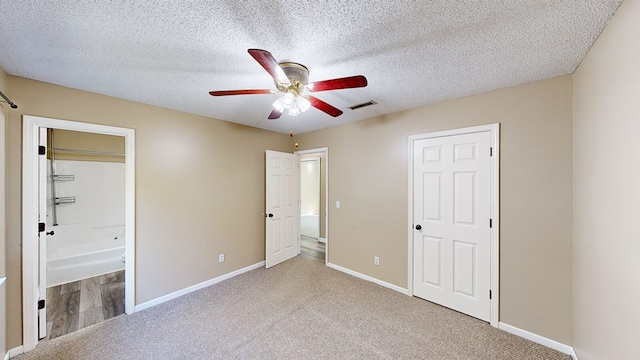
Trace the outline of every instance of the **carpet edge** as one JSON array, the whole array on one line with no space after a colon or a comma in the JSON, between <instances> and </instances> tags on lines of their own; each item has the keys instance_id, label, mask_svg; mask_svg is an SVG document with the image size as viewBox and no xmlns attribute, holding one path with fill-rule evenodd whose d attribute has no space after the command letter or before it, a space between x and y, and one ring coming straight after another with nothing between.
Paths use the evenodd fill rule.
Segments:
<instances>
[{"instance_id":1,"label":"carpet edge","mask_svg":"<svg viewBox=\"0 0 640 360\"><path fill-rule=\"evenodd\" d=\"M526 339L539 344L558 351L567 355L571 356L574 360L578 360L577 356L572 346L567 345L540 335L536 334L502 322L499 322L498 328L502 330L512 334Z\"/></svg>"},{"instance_id":2,"label":"carpet edge","mask_svg":"<svg viewBox=\"0 0 640 360\"><path fill-rule=\"evenodd\" d=\"M392 284L370 276L348 269L332 263L328 262L326 266L333 269L347 274L367 281L372 282L379 285L401 293L408 296L409 294L408 289Z\"/></svg>"},{"instance_id":3,"label":"carpet edge","mask_svg":"<svg viewBox=\"0 0 640 360\"><path fill-rule=\"evenodd\" d=\"M147 309L160 304L187 294L204 288L218 283L255 269L265 266L265 260L231 272L217 277L182 289L146 302L136 305L133 312L136 312Z\"/></svg>"}]
</instances>

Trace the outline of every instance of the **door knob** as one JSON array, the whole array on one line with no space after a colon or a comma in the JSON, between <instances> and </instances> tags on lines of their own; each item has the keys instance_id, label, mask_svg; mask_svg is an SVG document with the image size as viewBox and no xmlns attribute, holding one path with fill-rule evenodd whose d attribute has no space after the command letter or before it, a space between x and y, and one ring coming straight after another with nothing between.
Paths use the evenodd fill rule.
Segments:
<instances>
[{"instance_id":1,"label":"door knob","mask_svg":"<svg viewBox=\"0 0 640 360\"><path fill-rule=\"evenodd\" d=\"M46 235L54 235L54 231L49 231L51 232L46 232Z\"/></svg>"},{"instance_id":2,"label":"door knob","mask_svg":"<svg viewBox=\"0 0 640 360\"><path fill-rule=\"evenodd\" d=\"M421 224L420 226L419 224L415 226L416 231L417 230L421 230L422 229Z\"/></svg>"},{"instance_id":3,"label":"door knob","mask_svg":"<svg viewBox=\"0 0 640 360\"><path fill-rule=\"evenodd\" d=\"M269 212L268 217L272 218L274 216L271 212L270 214Z\"/></svg>"}]
</instances>

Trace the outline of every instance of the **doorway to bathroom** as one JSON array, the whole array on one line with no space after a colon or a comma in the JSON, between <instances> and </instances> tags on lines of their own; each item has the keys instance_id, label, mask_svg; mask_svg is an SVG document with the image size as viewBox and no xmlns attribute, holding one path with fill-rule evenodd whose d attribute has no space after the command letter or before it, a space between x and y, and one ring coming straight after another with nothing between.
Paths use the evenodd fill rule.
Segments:
<instances>
[{"instance_id":1,"label":"doorway to bathroom","mask_svg":"<svg viewBox=\"0 0 640 360\"><path fill-rule=\"evenodd\" d=\"M125 225L124 137L49 128L46 133L46 262L42 265L46 272L46 332L41 340L49 340L101 322L124 313Z\"/></svg>"},{"instance_id":2,"label":"doorway to bathroom","mask_svg":"<svg viewBox=\"0 0 640 360\"><path fill-rule=\"evenodd\" d=\"M25 352L31 350L38 342L61 336L121 314L134 312L134 221L134 131L129 129L28 116L23 116L23 139L23 335Z\"/></svg>"},{"instance_id":3,"label":"doorway to bathroom","mask_svg":"<svg viewBox=\"0 0 640 360\"><path fill-rule=\"evenodd\" d=\"M327 224L327 172L328 148L321 148L296 152L300 157L300 250L302 255L325 263L328 261Z\"/></svg>"}]
</instances>

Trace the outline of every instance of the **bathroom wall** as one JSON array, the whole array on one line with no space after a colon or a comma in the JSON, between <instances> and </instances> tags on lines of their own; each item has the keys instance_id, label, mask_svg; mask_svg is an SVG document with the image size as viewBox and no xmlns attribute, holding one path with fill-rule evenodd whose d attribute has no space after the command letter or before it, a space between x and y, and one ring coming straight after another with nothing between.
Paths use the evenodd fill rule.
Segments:
<instances>
[{"instance_id":1,"label":"bathroom wall","mask_svg":"<svg viewBox=\"0 0 640 360\"><path fill-rule=\"evenodd\" d=\"M54 147L66 149L88 150L112 153L125 153L125 146L124 137L118 136L107 135L57 129L54 132ZM113 162L124 163L124 157L120 156L98 155L91 155L76 153L59 151L55 153L55 158L61 160L72 160L102 162ZM47 155L50 159L50 154Z\"/></svg>"},{"instance_id":2,"label":"bathroom wall","mask_svg":"<svg viewBox=\"0 0 640 360\"><path fill-rule=\"evenodd\" d=\"M125 219L125 172L124 163L63 160L56 160L56 174L61 175L74 175L74 181L55 181L56 196L60 198L67 197L75 197L75 203L61 203L56 206L57 224L87 223L94 227L98 227L118 225L124 225ZM48 201L47 223L51 224L53 214L52 201ZM51 199L51 186L48 186L48 199Z\"/></svg>"},{"instance_id":3,"label":"bathroom wall","mask_svg":"<svg viewBox=\"0 0 640 360\"><path fill-rule=\"evenodd\" d=\"M320 215L320 176L319 159L317 160L302 160L300 166L301 198L301 216L310 215Z\"/></svg>"},{"instance_id":4,"label":"bathroom wall","mask_svg":"<svg viewBox=\"0 0 640 360\"><path fill-rule=\"evenodd\" d=\"M327 211L326 207L327 189L326 179L327 163L327 158L325 153L315 153L311 154L305 154L301 155L301 159L310 158L320 158L320 208L319 213L321 214L320 219L320 239L327 239L326 228L326 217Z\"/></svg>"},{"instance_id":5,"label":"bathroom wall","mask_svg":"<svg viewBox=\"0 0 640 360\"><path fill-rule=\"evenodd\" d=\"M124 156L125 148L124 137L63 130L56 130L49 131L49 146L58 149L85 150L98 152L124 154L119 156L101 154L68 152L63 150L49 151L49 158L54 157L56 175L72 175L74 180L64 180L61 176L55 183L56 197L75 197L75 203L62 203L56 206L57 224L86 223L93 227L124 225L125 179ZM53 214L52 201L48 201L47 224L51 223ZM51 180L48 176L48 199L51 199ZM49 175L52 168L48 166ZM51 142L53 132L53 145Z\"/></svg>"}]
</instances>

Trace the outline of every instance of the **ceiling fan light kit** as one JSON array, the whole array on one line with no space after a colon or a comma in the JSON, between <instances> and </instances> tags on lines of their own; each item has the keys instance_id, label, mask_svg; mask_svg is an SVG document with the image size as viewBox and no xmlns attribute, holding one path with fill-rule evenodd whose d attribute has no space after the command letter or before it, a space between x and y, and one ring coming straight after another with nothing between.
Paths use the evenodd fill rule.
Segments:
<instances>
[{"instance_id":1,"label":"ceiling fan light kit","mask_svg":"<svg viewBox=\"0 0 640 360\"><path fill-rule=\"evenodd\" d=\"M273 107L281 113L288 109L288 114L292 116L296 116L303 112L307 111L311 107L311 103L307 99L300 95L297 95L291 92L287 92L285 95L280 98L273 103Z\"/></svg>"},{"instance_id":2,"label":"ceiling fan light kit","mask_svg":"<svg viewBox=\"0 0 640 360\"><path fill-rule=\"evenodd\" d=\"M340 116L343 112L327 103L306 93L311 92L355 88L368 86L365 76L360 75L308 83L309 73L308 68L301 64L293 62L286 62L278 63L269 51L258 49L248 49L249 54L273 77L277 91L261 89L249 90L234 90L210 91L209 94L213 96L284 93L285 94L272 104L273 109L267 119L278 119L286 109L290 116L296 116L306 111L312 106L334 117Z\"/></svg>"}]
</instances>

